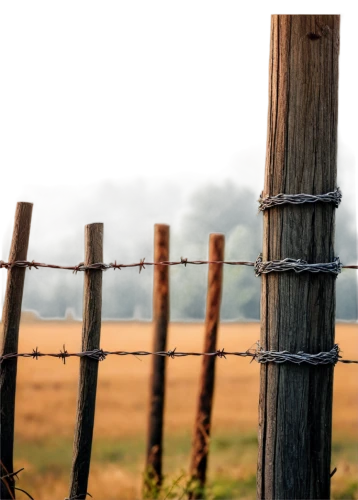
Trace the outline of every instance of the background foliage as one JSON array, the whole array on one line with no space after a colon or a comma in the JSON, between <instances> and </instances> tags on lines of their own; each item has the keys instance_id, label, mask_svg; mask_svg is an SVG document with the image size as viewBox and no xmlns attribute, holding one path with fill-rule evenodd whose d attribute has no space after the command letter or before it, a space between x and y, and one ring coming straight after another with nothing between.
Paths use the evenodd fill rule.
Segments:
<instances>
[{"instance_id":1,"label":"background foliage","mask_svg":"<svg viewBox=\"0 0 358 500\"><path fill-rule=\"evenodd\" d=\"M29 258L62 264L74 264L83 260L83 224L97 219L105 222L105 261L134 262L145 256L148 261L152 258L152 221L165 220L171 223L170 246L170 255L173 260L182 257L207 259L207 245L209 232L224 232L226 240L226 260L255 260L261 246L262 217L256 217L257 190L233 178L228 178L218 182L208 182L201 185L185 196L177 182L167 182L156 188L149 188L145 180L139 180L127 185L117 185L109 181L103 183L89 196L81 197L74 192L65 209L46 214L55 230L51 231L50 226L42 233L34 229ZM34 310L43 318L64 317L71 310L76 317L81 317L83 275L62 271L40 270L27 273L24 303L24 308ZM132 269L104 273L103 317L123 319L138 318L147 319L151 317L152 268L146 268L142 274ZM255 320L259 319L260 280L254 277L252 268L225 266L224 271L224 283L222 309L222 320L238 319ZM171 285L171 318L176 319L200 319L204 318L207 266L175 266L170 269ZM337 212L337 226L336 249L345 263L355 262L357 257L357 222L350 205L345 198ZM337 320L357 320L357 279L355 271L344 271L337 281ZM8 253L3 239L0 248L2 257Z\"/></svg>"}]
</instances>

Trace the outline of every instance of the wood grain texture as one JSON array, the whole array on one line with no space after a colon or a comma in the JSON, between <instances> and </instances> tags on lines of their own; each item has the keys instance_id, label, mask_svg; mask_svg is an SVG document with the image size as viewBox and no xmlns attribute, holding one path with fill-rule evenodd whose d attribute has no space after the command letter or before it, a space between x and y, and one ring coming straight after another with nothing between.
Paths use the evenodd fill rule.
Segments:
<instances>
[{"instance_id":1,"label":"wood grain texture","mask_svg":"<svg viewBox=\"0 0 358 500\"><path fill-rule=\"evenodd\" d=\"M164 417L165 391L165 377L166 357L152 356L152 367L150 383L150 401L146 466L147 474L145 478L144 491L145 496L149 494L153 483L160 487L162 480L163 427ZM153 299L153 316L154 332L153 351L167 351L167 334L170 308L169 299L169 266L154 266ZM170 229L168 225L160 224L156 224L154 228L154 262L169 261L169 245Z\"/></svg>"},{"instance_id":2,"label":"wood grain texture","mask_svg":"<svg viewBox=\"0 0 358 500\"><path fill-rule=\"evenodd\" d=\"M286 193L322 194L336 189L338 92L339 16L295 16L281 15L272 17L271 34L268 127L264 196ZM333 368L329 366L316 367L268 364L261 367L259 414L259 449L257 483L257 497L261 499L328 499L330 495L330 474ZM333 275L286 272L262 276L261 315L261 345L265 349L313 352L330 351L334 343L335 303L335 279ZM309 263L330 262L334 259L334 220L335 208L330 204L317 203L298 206L275 207L264 212L263 261L288 258L303 259Z\"/></svg>"},{"instance_id":3,"label":"wood grain texture","mask_svg":"<svg viewBox=\"0 0 358 500\"><path fill-rule=\"evenodd\" d=\"M202 498L205 485L209 450L212 408L214 391L216 357L209 357L203 356L201 375L199 386L199 396L194 428L190 470L189 475L193 479L196 486L189 494L189 498L194 499ZM209 264L206 310L205 332L203 352L215 352L217 348L216 346L217 334L220 317L220 311L222 292L223 270L222 264ZM225 236L221 234L211 234L209 238L209 261L224 261Z\"/></svg>"},{"instance_id":4,"label":"wood grain texture","mask_svg":"<svg viewBox=\"0 0 358 500\"><path fill-rule=\"evenodd\" d=\"M88 358L80 358L80 364L79 385L76 426L74 440L72 465L69 498L75 497L79 499L85 499L87 490L91 456L95 412L98 369L98 361ZM100 345L101 317L102 303L102 270L86 270L84 278L83 317L82 338L82 351L98 349ZM85 226L85 265L103 262L103 223L93 223Z\"/></svg>"},{"instance_id":5,"label":"wood grain texture","mask_svg":"<svg viewBox=\"0 0 358 500\"><path fill-rule=\"evenodd\" d=\"M5 468L1 470L1 475L13 472L14 419L15 411L15 401L17 366L17 357L3 362L0 366L0 382L1 404L0 420L1 426L1 462ZM19 327L21 315L21 309L25 277L25 268L14 267L8 271L7 283L3 310L2 321L1 355L18 352ZM16 207L14 226L9 258L9 262L27 259L33 203L19 202ZM14 498L1 481L1 498L6 499ZM13 481L8 480L13 495Z\"/></svg>"}]
</instances>

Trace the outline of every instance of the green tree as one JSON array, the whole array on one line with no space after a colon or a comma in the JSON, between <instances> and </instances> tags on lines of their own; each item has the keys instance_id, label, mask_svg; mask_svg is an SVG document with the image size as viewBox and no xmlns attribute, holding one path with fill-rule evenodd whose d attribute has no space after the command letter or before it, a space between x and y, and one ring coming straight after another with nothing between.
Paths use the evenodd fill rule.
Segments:
<instances>
[{"instance_id":1,"label":"green tree","mask_svg":"<svg viewBox=\"0 0 358 500\"><path fill-rule=\"evenodd\" d=\"M225 259L230 260L255 261L261 249L262 227L262 218L258 213L257 197L249 190L228 182L222 185L212 185L203 187L192 196L188 210L182 221L180 234L174 239L172 254L176 254L193 259L203 260L207 258L209 234L215 232L225 234L226 240ZM259 319L260 281L254 276L253 267L225 266L222 309L221 316L223 320L244 319ZM208 266L193 266L186 270L182 268L172 270L172 318L177 319L202 319L205 314L205 307Z\"/></svg>"}]
</instances>

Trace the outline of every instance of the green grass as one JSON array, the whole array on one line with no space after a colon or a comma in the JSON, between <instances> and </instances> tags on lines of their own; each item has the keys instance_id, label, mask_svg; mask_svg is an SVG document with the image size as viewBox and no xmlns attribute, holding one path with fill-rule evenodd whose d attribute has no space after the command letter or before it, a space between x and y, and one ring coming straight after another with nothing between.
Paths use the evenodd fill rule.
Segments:
<instances>
[{"instance_id":1,"label":"green grass","mask_svg":"<svg viewBox=\"0 0 358 500\"><path fill-rule=\"evenodd\" d=\"M334 495L334 500L357 500L358 496L358 481L349 481L348 484Z\"/></svg>"},{"instance_id":2,"label":"green grass","mask_svg":"<svg viewBox=\"0 0 358 500\"><path fill-rule=\"evenodd\" d=\"M237 499L246 500L255 498L256 482L257 438L255 433L238 434L221 434L213 437L211 441L206 499L211 500ZM62 478L67 489L72 457L72 440L58 437L45 441L36 440L23 442L17 440L15 444L15 457L18 468L25 466L25 470L21 473L19 486L35 494L34 488L42 476ZM191 438L189 434L167 436L165 440L165 451L163 459L164 485L158 499L186 498L189 479L187 475L190 456ZM138 483L142 482L143 475L146 443L142 435L140 438L104 439L94 441L92 453L92 464L117 464L138 479ZM334 442L332 448L332 469L337 466L337 473L332 479L332 499L339 500L358 499L358 482L356 478L358 467L358 445L355 440L343 439Z\"/></svg>"}]
</instances>

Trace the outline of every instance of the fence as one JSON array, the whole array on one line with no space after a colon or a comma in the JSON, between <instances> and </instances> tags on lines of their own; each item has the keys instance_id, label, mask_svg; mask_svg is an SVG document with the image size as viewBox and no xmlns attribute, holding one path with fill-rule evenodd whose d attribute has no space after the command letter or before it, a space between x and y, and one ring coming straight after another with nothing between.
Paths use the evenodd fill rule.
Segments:
<instances>
[{"instance_id":1,"label":"fence","mask_svg":"<svg viewBox=\"0 0 358 500\"><path fill-rule=\"evenodd\" d=\"M1 436L1 498L14 498L15 491L13 465L14 415L17 357L53 356L65 360L70 356L80 356L79 394L69 495L70 500L86 498L92 442L98 367L98 362L110 355L153 355L146 480L143 493L148 495L148 484L154 481L160 488L165 366L166 357L204 356L190 471L195 487L189 493L190 498L201 498L205 484L215 360L231 355L249 357L261 363L259 411L259 443L257 494L259 498L330 498L330 479L334 472L330 470L333 368L338 362L357 363L340 359L338 346L334 343L335 279L343 267L357 269L357 265L342 265L334 253L334 213L342 197L336 186L338 86L339 16L273 16L271 33L268 130L265 180L260 209L264 214L263 253L253 262L225 262L222 255L224 242L221 236L213 236L209 261L168 261L169 227L156 225L155 262L140 262L132 264L103 263L103 224L92 224L85 227L85 258L83 263L65 268L76 272L85 271L82 349L81 353L68 353L65 348L59 354L38 352L37 348L31 353L17 353L22 294L26 268L61 267L26 260L32 208L28 203L18 204L9 261L0 263L9 272L3 318L4 336L1 356ZM104 351L100 347L102 273L107 269L138 267L140 272L148 265L154 265L154 322L156 335L152 352ZM215 348L221 290L222 265L246 265L254 267L256 276L262 276L260 345L244 352L229 352ZM209 264L209 285L206 316L206 342L203 353L167 350L166 334L169 318L168 301L169 293L168 270L171 265L198 265Z\"/></svg>"},{"instance_id":2,"label":"fence","mask_svg":"<svg viewBox=\"0 0 358 500\"><path fill-rule=\"evenodd\" d=\"M15 498L15 490L24 491L15 486L15 479L21 470L14 472L12 465L14 430L14 409L17 359L26 357L36 360L44 356L56 357L66 363L67 357L80 357L80 365L77 422L75 431L69 499L86 498L91 455L96 397L98 362L104 360L109 356L153 356L150 395L149 428L144 493L147 497L153 493L153 483L159 491L162 479L162 464L165 372L166 358L179 358L189 356L203 357L203 361L189 475L192 479L193 488L189 492L189 498L201 498L205 487L214 387L216 358L231 356L249 358L263 364L272 363L288 363L300 365L334 365L338 363L358 363L358 361L342 359L337 344L328 352L309 353L266 350L258 343L245 351L232 353L216 347L216 338L219 321L222 286L222 271L224 265L253 267L257 276L273 272L314 273L327 273L337 276L341 268L358 269L358 265L342 265L337 257L332 263L311 264L287 258L282 261L262 262L261 255L254 261L224 261L224 236L220 234L210 234L208 261L193 261L183 258L177 261L169 261L169 226L156 225L154 236L154 262L145 262L145 258L134 264L103 264L103 224L91 224L85 227L85 262L72 266L59 266L26 260L26 250L29 237L32 205L27 203L18 203L15 216L15 223L9 262L0 261L0 267L8 270L8 280L3 317L4 329L3 346L0 358L1 370L2 411L1 416L2 431L1 464L2 498ZM26 270L41 268L62 269L85 273L82 346L81 352L68 352L65 347L58 353L43 353L37 347L27 353L19 353L17 348L23 284ZM153 306L154 340L153 351L105 351L100 346L102 273L108 269L120 269L128 267L137 267L141 273L146 266L155 266L154 281ZM169 268L174 265L209 265L204 352L183 352L176 348L168 349L166 343L169 315Z\"/></svg>"}]
</instances>

